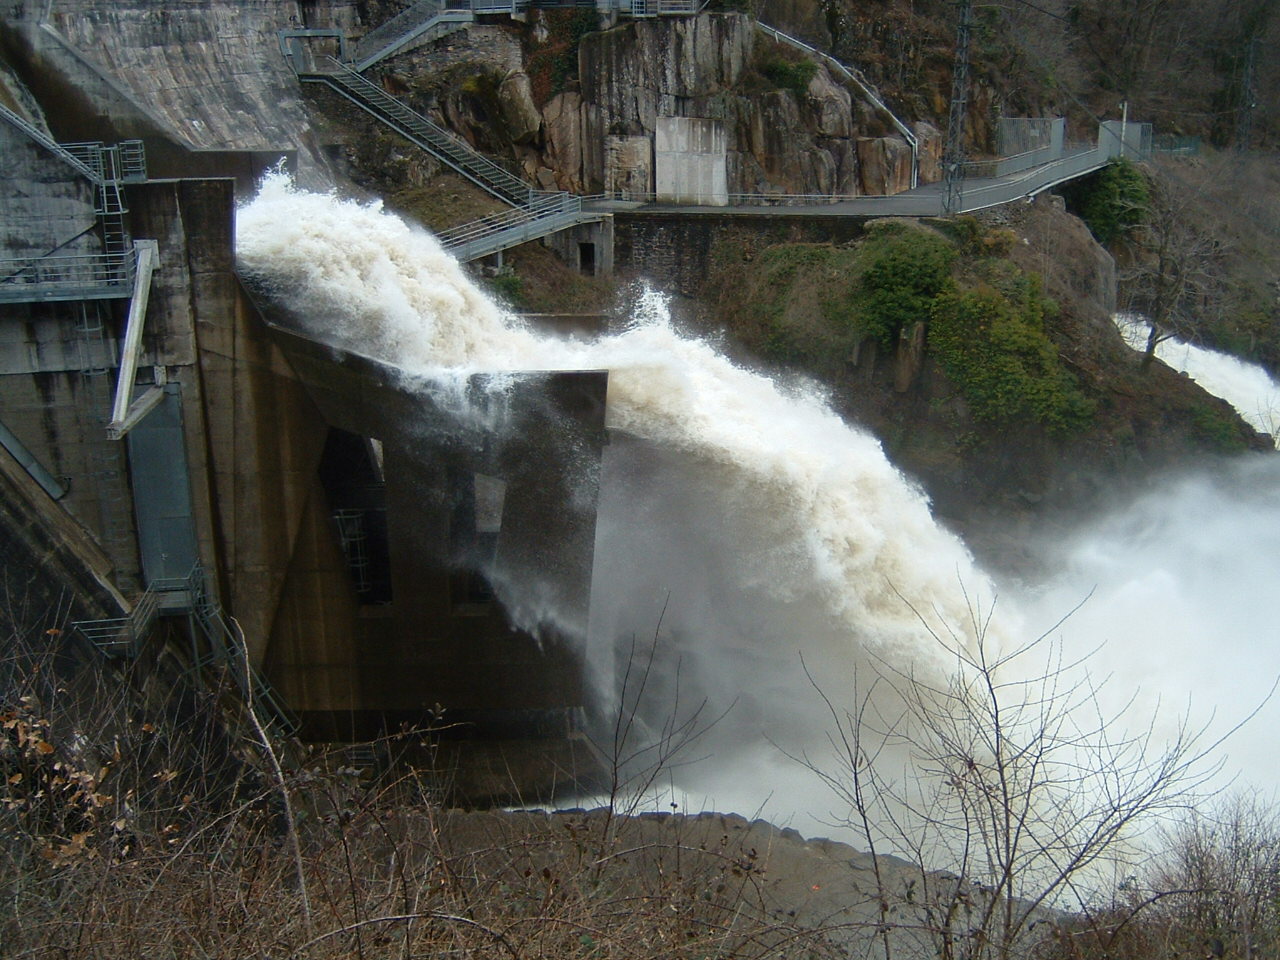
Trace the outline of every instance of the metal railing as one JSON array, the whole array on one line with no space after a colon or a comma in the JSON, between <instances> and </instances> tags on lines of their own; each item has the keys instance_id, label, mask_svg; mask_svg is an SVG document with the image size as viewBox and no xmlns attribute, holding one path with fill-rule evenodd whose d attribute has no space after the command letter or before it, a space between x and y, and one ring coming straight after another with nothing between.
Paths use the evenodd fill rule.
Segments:
<instances>
[{"instance_id":1,"label":"metal railing","mask_svg":"<svg viewBox=\"0 0 1280 960\"><path fill-rule=\"evenodd\" d=\"M0 117L19 129L28 137L70 165L85 177L96 182L102 178L99 174L75 154L53 140L19 115L0 104Z\"/></svg>"},{"instance_id":2,"label":"metal railing","mask_svg":"<svg viewBox=\"0 0 1280 960\"><path fill-rule=\"evenodd\" d=\"M0 116L94 185L94 211L98 219L104 250L95 254L60 254L53 251L44 255L0 260L0 302L35 302L126 298L131 296L136 261L124 219L127 210L120 182L146 180L146 155L142 141L132 140L110 147L101 142L57 143L19 115L0 104Z\"/></svg>"},{"instance_id":3,"label":"metal railing","mask_svg":"<svg viewBox=\"0 0 1280 960\"><path fill-rule=\"evenodd\" d=\"M152 584L136 602L130 614L125 617L73 622L74 627L108 657L137 657L141 643L149 633L160 611L160 601L156 587Z\"/></svg>"},{"instance_id":4,"label":"metal railing","mask_svg":"<svg viewBox=\"0 0 1280 960\"><path fill-rule=\"evenodd\" d=\"M856 86L863 96L885 115L903 137L911 149L912 157L911 188L916 188L919 178L919 144L914 132L907 127L886 104L872 85L859 71L810 45L763 23L757 22L757 28L775 40L807 53L812 57L820 60Z\"/></svg>"},{"instance_id":5,"label":"metal railing","mask_svg":"<svg viewBox=\"0 0 1280 960\"><path fill-rule=\"evenodd\" d=\"M699 13L707 4L708 0L618 0L610 8L634 17L646 17L692 15Z\"/></svg>"},{"instance_id":6,"label":"metal railing","mask_svg":"<svg viewBox=\"0 0 1280 960\"><path fill-rule=\"evenodd\" d=\"M0 260L0 303L39 302L100 299L120 299L132 296L136 257L132 251L96 254L60 255Z\"/></svg>"},{"instance_id":7,"label":"metal railing","mask_svg":"<svg viewBox=\"0 0 1280 960\"><path fill-rule=\"evenodd\" d=\"M300 725L268 682L246 660L241 648L241 640L208 590L206 572L198 562L185 577L153 579L126 617L73 622L73 626L108 657L136 658L156 621L162 615L187 615L193 631L198 629L208 642L204 654L194 657L196 669L214 665L225 667L233 673L244 697L259 709L263 720L281 736L293 736Z\"/></svg>"},{"instance_id":8,"label":"metal railing","mask_svg":"<svg viewBox=\"0 0 1280 960\"><path fill-rule=\"evenodd\" d=\"M363 71L419 40L435 40L472 23L478 15L520 14L532 7L567 7L596 10L603 14L617 13L638 18L695 15L706 7L708 0L577 0L420 0L396 16L367 32L356 44L352 60L356 70ZM289 31L289 36L304 36L304 31Z\"/></svg>"},{"instance_id":9,"label":"metal railing","mask_svg":"<svg viewBox=\"0 0 1280 960\"><path fill-rule=\"evenodd\" d=\"M325 83L360 108L433 155L478 186L507 203L524 204L535 193L527 183L481 154L455 135L424 117L357 72L331 57L325 59L327 69L311 73L299 73L300 80Z\"/></svg>"},{"instance_id":10,"label":"metal railing","mask_svg":"<svg viewBox=\"0 0 1280 960\"><path fill-rule=\"evenodd\" d=\"M208 641L207 653L197 664L202 667L212 665L224 666L232 673L246 702L252 705L261 720L279 736L287 738L299 732L300 723L284 703L269 682L248 662L239 633L228 621L217 602L208 592L203 568L198 565L187 579L189 586L191 619Z\"/></svg>"},{"instance_id":11,"label":"metal railing","mask_svg":"<svg viewBox=\"0 0 1280 960\"><path fill-rule=\"evenodd\" d=\"M493 254L505 249L546 236L568 227L603 218L605 212L585 210L582 197L564 193L558 193L543 196L528 204L500 214L492 215L442 232L437 236L442 245L459 260L466 261Z\"/></svg>"},{"instance_id":12,"label":"metal railing","mask_svg":"<svg viewBox=\"0 0 1280 960\"><path fill-rule=\"evenodd\" d=\"M1045 147L1006 157L975 161L967 161L962 166L962 178L967 179L978 179L1004 177L1013 175L1061 158L1067 149L1050 146Z\"/></svg>"},{"instance_id":13,"label":"metal railing","mask_svg":"<svg viewBox=\"0 0 1280 960\"><path fill-rule=\"evenodd\" d=\"M418 39L437 39L474 21L472 5L451 0L420 0L401 13L367 33L355 44L355 70L362 71Z\"/></svg>"},{"instance_id":14,"label":"metal railing","mask_svg":"<svg viewBox=\"0 0 1280 960\"><path fill-rule=\"evenodd\" d=\"M961 212L970 212L1032 196L1065 182L1102 168L1120 153L1117 149L1111 149L1104 143L1080 149L1059 159L1032 169L1019 176L1008 177L993 183L961 187Z\"/></svg>"}]
</instances>

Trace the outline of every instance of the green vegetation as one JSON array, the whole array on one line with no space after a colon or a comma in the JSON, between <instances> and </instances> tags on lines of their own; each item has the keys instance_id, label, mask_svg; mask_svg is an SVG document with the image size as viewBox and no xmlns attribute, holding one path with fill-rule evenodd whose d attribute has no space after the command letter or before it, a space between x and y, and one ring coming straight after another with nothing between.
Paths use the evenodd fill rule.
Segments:
<instances>
[{"instance_id":1,"label":"green vegetation","mask_svg":"<svg viewBox=\"0 0 1280 960\"><path fill-rule=\"evenodd\" d=\"M862 240L853 245L777 244L756 252L723 241L713 252L712 269L719 280L722 304L735 313L735 326L746 342L772 362L802 367L809 373L841 375L867 342L892 352L906 331L923 322L927 324L926 348L951 381L977 420L993 423L1034 422L1058 433L1081 429L1089 424L1095 407L1060 361L1057 347L1046 332L1045 318L1055 314L1058 306L1043 293L1039 276L1019 270L1007 257L1017 237L1008 229L987 229L970 217L932 227L900 221L873 222Z\"/></svg>"},{"instance_id":2,"label":"green vegetation","mask_svg":"<svg viewBox=\"0 0 1280 960\"><path fill-rule=\"evenodd\" d=\"M950 271L956 257L956 249L937 233L912 228L898 222L886 222L873 227L861 250L861 259L864 265L862 280L858 294L858 311L864 332L886 346L892 346L905 326L927 318L933 301L949 285Z\"/></svg>"},{"instance_id":3,"label":"green vegetation","mask_svg":"<svg viewBox=\"0 0 1280 960\"><path fill-rule=\"evenodd\" d=\"M1110 164L1093 177L1086 178L1064 191L1069 208L1083 219L1099 242L1108 246L1127 238L1147 220L1150 209L1150 190L1145 175L1128 160L1120 159Z\"/></svg>"},{"instance_id":4,"label":"green vegetation","mask_svg":"<svg viewBox=\"0 0 1280 960\"><path fill-rule=\"evenodd\" d=\"M728 243L718 242L712 253L714 273L727 279L726 295L734 299L740 322L753 331L751 339L766 358L777 363L812 366L847 357L864 335L854 302L861 265L856 250L820 244L784 244L769 247L757 254Z\"/></svg>"},{"instance_id":5,"label":"green vegetation","mask_svg":"<svg viewBox=\"0 0 1280 960\"><path fill-rule=\"evenodd\" d=\"M1054 304L1042 296L1037 277L1018 276L1010 290L984 283L971 290L952 289L934 300L928 337L930 351L962 393L977 419L991 421L1035 420L1053 430L1066 431L1086 425L1094 409L1059 361L1057 348L1045 333L1043 320Z\"/></svg>"},{"instance_id":6,"label":"green vegetation","mask_svg":"<svg viewBox=\"0 0 1280 960\"><path fill-rule=\"evenodd\" d=\"M525 308L523 279L515 270L508 267L500 271L495 276L483 278L484 284L492 295L513 309L519 310Z\"/></svg>"},{"instance_id":7,"label":"green vegetation","mask_svg":"<svg viewBox=\"0 0 1280 960\"><path fill-rule=\"evenodd\" d=\"M775 56L763 60L759 65L760 73L777 88L787 90L801 98L807 95L808 86L817 73L817 64L810 60L790 60Z\"/></svg>"},{"instance_id":8,"label":"green vegetation","mask_svg":"<svg viewBox=\"0 0 1280 960\"><path fill-rule=\"evenodd\" d=\"M545 39L540 41L531 39L526 42L526 71L530 78L534 100L539 106L564 89L567 83L578 77L578 50L581 40L588 34L600 29L599 15L593 7L585 9L549 9L541 11L541 21L546 30Z\"/></svg>"},{"instance_id":9,"label":"green vegetation","mask_svg":"<svg viewBox=\"0 0 1280 960\"><path fill-rule=\"evenodd\" d=\"M1238 419L1218 406L1206 403L1191 410L1191 423L1196 436L1210 448L1224 454L1243 453L1249 448L1240 431Z\"/></svg>"}]
</instances>

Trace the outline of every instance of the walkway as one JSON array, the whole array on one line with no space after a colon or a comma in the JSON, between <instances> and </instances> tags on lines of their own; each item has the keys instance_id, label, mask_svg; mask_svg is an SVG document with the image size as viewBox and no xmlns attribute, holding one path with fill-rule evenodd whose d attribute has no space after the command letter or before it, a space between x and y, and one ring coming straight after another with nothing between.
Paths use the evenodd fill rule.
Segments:
<instances>
[{"instance_id":1,"label":"walkway","mask_svg":"<svg viewBox=\"0 0 1280 960\"><path fill-rule=\"evenodd\" d=\"M440 242L462 261L472 260L628 209L696 216L719 215L786 217L827 216L877 217L886 216L932 217L946 215L942 183L928 184L891 196L837 196L729 195L727 205L701 206L661 204L654 196L621 195L590 197L541 192L382 89L359 72L414 41L457 30L479 14L520 12L531 0L423 0L368 34L351 51L344 35L337 31L282 31L280 47L302 82L322 83L514 209L442 232ZM1016 156L966 166L971 176L961 182L958 212L967 213L1028 198L1098 170L1120 156L1140 157L1150 136L1150 125L1103 122L1096 143L1065 145L1061 119L1050 143ZM912 149L912 184L918 180L918 144L912 131L886 105L859 72L796 39L761 24L765 35L809 53L855 85L895 126ZM706 0L599 0L597 7L636 16L689 14L699 11ZM339 40L340 58L327 57L313 63L304 40L319 37Z\"/></svg>"},{"instance_id":2,"label":"walkway","mask_svg":"<svg viewBox=\"0 0 1280 960\"><path fill-rule=\"evenodd\" d=\"M462 261L475 260L577 225L602 220L610 211L584 202L584 198L567 193L538 191L523 180L480 153L450 131L429 120L338 59L327 57L308 67L304 51L296 48L285 50L301 82L323 83L364 111L426 151L493 196L514 207L511 211L462 225L441 235L442 244ZM282 49L299 38L296 33L281 38Z\"/></svg>"},{"instance_id":3,"label":"walkway","mask_svg":"<svg viewBox=\"0 0 1280 960\"><path fill-rule=\"evenodd\" d=\"M885 216L934 217L944 216L942 183L932 183L891 196L827 197L793 197L785 195L730 195L730 204L720 206L691 206L659 203L652 197L629 196L630 203L610 208L696 215L728 215L782 217L830 216L881 217ZM1122 155L1135 159L1140 156L1131 136L1129 146L1122 148L1119 121L1107 121L1100 126L1098 142L1091 145L1074 145L1066 149L1063 156L1005 176L967 179L962 181L959 213L971 213L991 207L1028 199L1064 183L1098 170Z\"/></svg>"},{"instance_id":4,"label":"walkway","mask_svg":"<svg viewBox=\"0 0 1280 960\"><path fill-rule=\"evenodd\" d=\"M126 208L121 184L146 180L145 158L141 141L127 141L115 146L93 143L59 144L10 109L0 105L0 118L45 149L53 160L62 161L94 186L96 227L102 238L102 253L70 254L59 252L84 237L84 233L69 239L41 256L0 260L0 303L9 303L128 298L134 295L135 252L125 225Z\"/></svg>"},{"instance_id":5,"label":"walkway","mask_svg":"<svg viewBox=\"0 0 1280 960\"><path fill-rule=\"evenodd\" d=\"M353 64L357 71L363 71L416 41L437 39L462 28L482 15L513 15L525 13L530 7L562 7L591 10L604 14L614 13L634 18L647 18L663 16L686 16L699 13L709 0L586 0L501 0L420 0L400 14L365 34L354 47Z\"/></svg>"}]
</instances>

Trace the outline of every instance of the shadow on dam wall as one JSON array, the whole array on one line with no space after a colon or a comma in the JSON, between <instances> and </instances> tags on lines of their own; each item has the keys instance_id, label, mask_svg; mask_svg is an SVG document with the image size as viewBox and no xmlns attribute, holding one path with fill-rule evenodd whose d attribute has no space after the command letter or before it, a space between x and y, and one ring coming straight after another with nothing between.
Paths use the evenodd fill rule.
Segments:
<instances>
[{"instance_id":1,"label":"shadow on dam wall","mask_svg":"<svg viewBox=\"0 0 1280 960\"><path fill-rule=\"evenodd\" d=\"M278 315L268 324L234 272L234 181L174 179L122 185L130 237L156 241L158 253L138 354L136 394L163 386L167 446L106 437L130 300L0 302L0 419L35 460L67 486L67 496L27 498L36 507L0 511L0 541L9 559L47 555L41 532L62 527L82 538L86 557L73 566L12 560L49 597L71 594L76 618L117 617L166 560L166 545L189 543L216 603L242 627L253 663L299 720L305 741L349 743L444 724L433 754L458 799L538 798L589 786L601 768L580 727L585 701L582 642L588 611L607 374L597 371L516 374L497 392L480 375L454 393L409 382L398 370L303 337ZM34 160L28 179L78 176L71 166ZM0 124L0 150L21 132ZM140 501L146 490L167 491L162 504ZM91 336L96 344L91 364L81 348Z\"/></svg>"}]
</instances>

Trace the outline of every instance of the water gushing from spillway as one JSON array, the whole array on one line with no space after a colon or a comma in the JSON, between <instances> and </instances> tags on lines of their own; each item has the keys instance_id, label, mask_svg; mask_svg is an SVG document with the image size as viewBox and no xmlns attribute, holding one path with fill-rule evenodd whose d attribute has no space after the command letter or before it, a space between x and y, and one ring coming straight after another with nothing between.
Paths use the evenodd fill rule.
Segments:
<instances>
[{"instance_id":1,"label":"water gushing from spillway","mask_svg":"<svg viewBox=\"0 0 1280 960\"><path fill-rule=\"evenodd\" d=\"M1156 345L1155 356L1173 369L1190 376L1207 391L1229 402L1246 422L1259 431L1270 434L1280 443L1280 386L1260 367L1226 354L1170 338ZM1114 320L1129 346L1139 351L1145 348L1149 325L1140 317L1120 313Z\"/></svg>"},{"instance_id":2,"label":"water gushing from spillway","mask_svg":"<svg viewBox=\"0 0 1280 960\"><path fill-rule=\"evenodd\" d=\"M926 498L889 463L874 437L839 420L816 390L783 384L735 365L705 342L676 333L660 296L643 293L625 330L586 343L536 334L486 299L434 239L378 208L298 190L277 175L238 214L238 266L307 325L312 334L400 366L412 375L445 382L478 371L608 369L607 421L615 438L605 450L591 606L593 661L606 661L615 641L635 636L645 641L658 631L678 651L680 696L686 704L707 701L709 716L734 704L717 750L721 756L770 738L793 748L822 721L797 703L812 696L800 661L832 688L849 682L854 668L876 656L905 670L932 665L943 652L921 626L963 632L970 621L969 598L988 600L992 588L958 539L934 522ZM674 700L676 679L672 666L664 690Z\"/></svg>"},{"instance_id":3,"label":"water gushing from spillway","mask_svg":"<svg viewBox=\"0 0 1280 960\"><path fill-rule=\"evenodd\" d=\"M838 700L864 671L940 669L944 658L930 630L972 640L972 605L988 609L995 589L958 540L934 522L923 494L893 468L872 436L839 420L815 389L780 382L733 364L707 343L675 331L660 296L641 294L626 329L586 342L537 334L490 302L431 237L372 206L299 191L275 176L238 215L238 263L320 338L393 363L416 377L448 385L473 372L608 369L608 424L614 432L602 469L590 634L579 639L604 678L617 671L611 658L632 636L644 643L657 634L669 654L653 687L660 701L651 722L660 727L663 713L707 701L707 718L731 708L699 748L715 756L702 773L678 770L676 786L698 805L770 813L811 829L831 803L821 787L782 754L821 748L829 720L805 672ZM1122 691L1142 685L1181 703L1198 682L1227 699L1226 668L1209 643L1252 661L1252 679L1277 673L1276 655L1263 651L1268 584L1280 579L1278 465L1262 463L1170 485L1164 495L1128 505L1040 549L1053 556L1062 576L1019 597L1019 613L1028 623L1049 626L1096 587L1094 598L1067 625L1076 652L1108 639L1117 653L1103 655ZM1006 609L1005 630L1010 637L1030 637ZM1256 699L1254 682L1230 706ZM1246 529L1211 519L1245 517ZM513 610L530 609L508 594Z\"/></svg>"}]
</instances>

